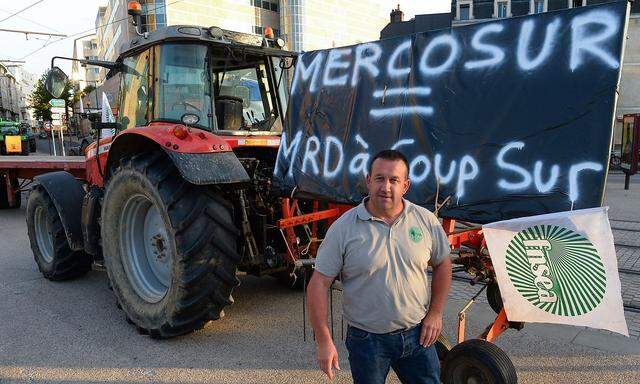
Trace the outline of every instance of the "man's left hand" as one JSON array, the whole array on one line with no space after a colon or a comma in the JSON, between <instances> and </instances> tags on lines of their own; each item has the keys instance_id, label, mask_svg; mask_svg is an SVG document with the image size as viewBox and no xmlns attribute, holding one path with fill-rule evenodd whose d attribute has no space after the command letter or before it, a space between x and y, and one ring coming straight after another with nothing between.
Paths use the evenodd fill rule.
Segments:
<instances>
[{"instance_id":1,"label":"man's left hand","mask_svg":"<svg viewBox=\"0 0 640 384\"><path fill-rule=\"evenodd\" d=\"M426 348L432 345L437 339L440 334L442 327L442 314L431 311L430 310L422 321L421 325L420 338L420 344Z\"/></svg>"}]
</instances>

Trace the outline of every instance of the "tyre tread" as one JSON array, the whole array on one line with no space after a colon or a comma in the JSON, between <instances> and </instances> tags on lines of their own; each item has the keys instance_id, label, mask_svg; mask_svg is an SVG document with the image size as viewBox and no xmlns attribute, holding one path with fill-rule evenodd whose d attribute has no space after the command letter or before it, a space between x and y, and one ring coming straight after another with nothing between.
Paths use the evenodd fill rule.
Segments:
<instances>
[{"instance_id":1,"label":"tyre tread","mask_svg":"<svg viewBox=\"0 0 640 384\"><path fill-rule=\"evenodd\" d=\"M91 269L92 257L83 251L73 251L70 247L63 226L56 208L51 198L41 185L37 185L31 193L30 198L30 205L36 203L40 198L45 203L48 215L51 221L51 227L54 244L53 249L54 253L53 258L52 267L49 271L43 264L45 260L39 260L39 252L35 238L35 230L29 220L27 221L30 241L36 263L40 271L45 278L54 281L59 281L68 280L85 274Z\"/></svg>"},{"instance_id":2,"label":"tyre tread","mask_svg":"<svg viewBox=\"0 0 640 384\"><path fill-rule=\"evenodd\" d=\"M107 189L114 187L113 182L124 168L144 175L157 190L171 222L177 252L176 261L181 264L182 275L177 278L178 289L177 300L169 304L172 308L168 312L161 325L152 327L135 324L152 338L166 338L185 334L204 327L207 322L221 317L224 307L233 303L231 295L233 288L240 284L235 274L240 258L235 248L239 232L233 223L232 205L210 187L193 185L182 179L178 171L165 155L144 153L123 160L108 182Z\"/></svg>"},{"instance_id":3,"label":"tyre tread","mask_svg":"<svg viewBox=\"0 0 640 384\"><path fill-rule=\"evenodd\" d=\"M455 364L454 360L461 356L472 356L486 366L492 372L499 372L501 377L500 381L496 381L495 384L517 384L517 376L515 368L513 364L506 353L493 343L480 339L470 339L454 346L448 353L444 365L443 376L445 384L454 384L447 369L451 364Z\"/></svg>"}]
</instances>

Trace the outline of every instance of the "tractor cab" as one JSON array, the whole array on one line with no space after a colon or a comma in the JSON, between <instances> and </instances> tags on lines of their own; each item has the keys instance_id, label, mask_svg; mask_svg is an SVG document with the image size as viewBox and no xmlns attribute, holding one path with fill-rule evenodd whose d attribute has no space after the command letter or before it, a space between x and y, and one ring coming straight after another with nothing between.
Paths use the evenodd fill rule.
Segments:
<instances>
[{"instance_id":1,"label":"tractor cab","mask_svg":"<svg viewBox=\"0 0 640 384\"><path fill-rule=\"evenodd\" d=\"M282 130L287 106L290 72L297 54L283 50L284 42L279 39L228 31L215 27L208 28L192 26L168 26L131 41L119 58L117 71L121 73L120 97L118 118L119 128L124 129L150 125L154 123L177 123L223 135L278 135Z\"/></svg>"}]
</instances>

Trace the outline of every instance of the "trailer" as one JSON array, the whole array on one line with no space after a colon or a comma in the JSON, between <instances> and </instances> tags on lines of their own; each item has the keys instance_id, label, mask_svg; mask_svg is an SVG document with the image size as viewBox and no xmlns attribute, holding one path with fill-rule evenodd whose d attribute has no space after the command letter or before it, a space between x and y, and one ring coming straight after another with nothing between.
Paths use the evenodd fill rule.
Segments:
<instances>
[{"instance_id":1,"label":"trailer","mask_svg":"<svg viewBox=\"0 0 640 384\"><path fill-rule=\"evenodd\" d=\"M15 157L0 157L0 209L16 208L20 208L22 199L22 193L28 191L30 185L37 176L48 173L60 171L67 172L80 180L86 176L85 162L85 158L77 157L31 156L27 158Z\"/></svg>"}]
</instances>

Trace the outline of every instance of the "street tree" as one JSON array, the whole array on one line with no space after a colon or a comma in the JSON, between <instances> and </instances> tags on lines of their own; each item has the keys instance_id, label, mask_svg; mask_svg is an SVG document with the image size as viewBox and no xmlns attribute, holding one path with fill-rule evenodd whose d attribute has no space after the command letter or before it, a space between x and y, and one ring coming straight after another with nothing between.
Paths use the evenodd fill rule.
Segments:
<instances>
[{"instance_id":1,"label":"street tree","mask_svg":"<svg viewBox=\"0 0 640 384\"><path fill-rule=\"evenodd\" d=\"M46 73L38 79L30 96L30 106L34 111L35 119L43 121L51 121L51 111L49 101L54 97L45 89ZM67 81L63 92L59 98L64 99L67 105L71 105L73 100L71 95L72 85L71 81Z\"/></svg>"}]
</instances>

